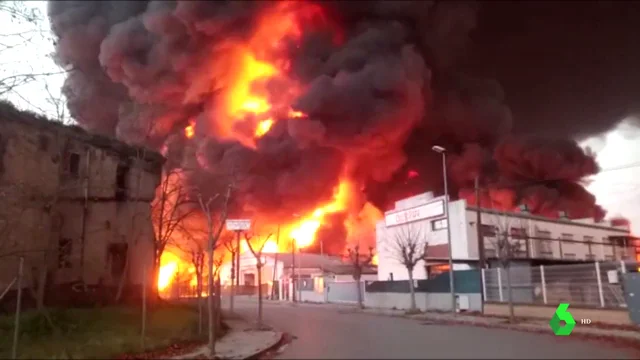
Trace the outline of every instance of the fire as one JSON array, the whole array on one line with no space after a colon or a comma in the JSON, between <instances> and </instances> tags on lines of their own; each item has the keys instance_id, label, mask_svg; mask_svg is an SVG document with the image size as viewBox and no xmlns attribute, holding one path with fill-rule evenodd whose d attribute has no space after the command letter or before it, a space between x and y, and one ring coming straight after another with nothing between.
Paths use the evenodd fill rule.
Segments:
<instances>
[{"instance_id":1,"label":"fire","mask_svg":"<svg viewBox=\"0 0 640 360\"><path fill-rule=\"evenodd\" d=\"M378 254L375 254L373 257L371 262L372 264L377 266L378 264Z\"/></svg>"},{"instance_id":2,"label":"fire","mask_svg":"<svg viewBox=\"0 0 640 360\"><path fill-rule=\"evenodd\" d=\"M302 23L306 24L311 19L322 15L321 8L314 4L286 1L282 1L263 13L250 39L245 42L230 39L220 50L225 52L225 56L217 60L211 67L216 72L215 77L223 84L221 92L217 95L217 106L211 119L220 135L234 138L248 147L255 148L255 141L269 132L276 121L283 118L300 118L305 115L290 108L290 104L301 87L285 75L290 66L284 46L286 40L298 40L302 33ZM287 91L269 91L270 84L274 84ZM252 133L247 133L245 129L248 123L253 129Z\"/></svg>"},{"instance_id":3,"label":"fire","mask_svg":"<svg viewBox=\"0 0 640 360\"><path fill-rule=\"evenodd\" d=\"M163 291L170 285L178 270L180 264L182 260L180 258L169 252L165 251L161 259L160 266L158 274L158 281L157 286L159 291Z\"/></svg>"},{"instance_id":4,"label":"fire","mask_svg":"<svg viewBox=\"0 0 640 360\"><path fill-rule=\"evenodd\" d=\"M354 192L353 184L346 180L342 180L334 191L333 200L330 202L317 208L310 214L302 218L297 226L289 232L289 237L294 239L298 248L304 248L310 246L314 241L316 233L322 224L323 220L326 215L342 211L346 209L349 199L350 194Z\"/></svg>"},{"instance_id":5,"label":"fire","mask_svg":"<svg viewBox=\"0 0 640 360\"><path fill-rule=\"evenodd\" d=\"M256 137L261 137L269 131L272 126L274 122L274 120L272 119L269 119L261 121L256 129L255 134Z\"/></svg>"},{"instance_id":6,"label":"fire","mask_svg":"<svg viewBox=\"0 0 640 360\"><path fill-rule=\"evenodd\" d=\"M194 121L190 121L189 124L184 130L185 137L189 139L193 138L195 134L195 123Z\"/></svg>"}]
</instances>

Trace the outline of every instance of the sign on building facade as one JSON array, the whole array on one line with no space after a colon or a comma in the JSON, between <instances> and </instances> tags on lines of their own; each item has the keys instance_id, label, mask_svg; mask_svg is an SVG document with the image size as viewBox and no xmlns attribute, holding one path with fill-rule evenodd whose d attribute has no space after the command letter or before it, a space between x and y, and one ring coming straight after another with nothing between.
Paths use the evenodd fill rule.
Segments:
<instances>
[{"instance_id":1,"label":"sign on building facade","mask_svg":"<svg viewBox=\"0 0 640 360\"><path fill-rule=\"evenodd\" d=\"M387 227L404 224L411 222L445 215L444 200L440 200L404 210L389 212L385 214L385 224Z\"/></svg>"},{"instance_id":2,"label":"sign on building facade","mask_svg":"<svg viewBox=\"0 0 640 360\"><path fill-rule=\"evenodd\" d=\"M227 230L234 231L240 231L249 230L251 227L251 220L247 219L228 219L230 220L226 220L226 226Z\"/></svg>"}]
</instances>

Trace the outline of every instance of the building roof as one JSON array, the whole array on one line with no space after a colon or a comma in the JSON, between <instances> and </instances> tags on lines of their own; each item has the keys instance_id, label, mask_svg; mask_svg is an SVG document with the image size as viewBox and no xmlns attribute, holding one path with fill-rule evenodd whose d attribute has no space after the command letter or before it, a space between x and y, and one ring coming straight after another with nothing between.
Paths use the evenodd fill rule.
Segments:
<instances>
[{"instance_id":1,"label":"building roof","mask_svg":"<svg viewBox=\"0 0 640 360\"><path fill-rule=\"evenodd\" d=\"M321 269L325 271L340 275L353 273L353 265L346 262L340 257L308 253L295 253L295 265L292 255L288 253L279 253L277 258L278 262L282 263L285 268L291 267L293 263L296 267L305 268L314 268ZM368 266L363 268L363 274L374 274L378 272L375 266ZM275 257L275 254L264 254L271 257Z\"/></svg>"},{"instance_id":2,"label":"building roof","mask_svg":"<svg viewBox=\"0 0 640 360\"><path fill-rule=\"evenodd\" d=\"M611 222L604 221L600 222L596 222L592 219L556 219L527 213L517 212L510 212L484 208L480 208L481 213L500 215L505 215L509 217L514 217L523 219L527 219L545 222L584 227L615 231L627 234L630 234L630 229L618 226L614 226ZM477 207L470 206L466 205L466 210L473 211L477 211ZM466 200L457 200L461 202Z\"/></svg>"},{"instance_id":3,"label":"building roof","mask_svg":"<svg viewBox=\"0 0 640 360\"><path fill-rule=\"evenodd\" d=\"M151 149L130 145L111 137L90 133L76 125L66 125L60 122L51 120L44 116L36 114L32 112L18 109L11 103L5 100L0 100L0 120L20 123L29 126L35 127L47 131L62 131L65 135L86 143L90 144L95 147L113 151L119 154L127 156L142 156L143 160L161 165L165 162L165 158L159 153Z\"/></svg>"}]
</instances>

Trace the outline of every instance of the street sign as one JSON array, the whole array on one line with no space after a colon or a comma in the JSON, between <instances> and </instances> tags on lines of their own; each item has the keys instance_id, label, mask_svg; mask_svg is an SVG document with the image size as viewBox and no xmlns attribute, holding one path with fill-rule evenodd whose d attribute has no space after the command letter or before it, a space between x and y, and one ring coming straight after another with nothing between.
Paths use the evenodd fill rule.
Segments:
<instances>
[{"instance_id":1,"label":"street sign","mask_svg":"<svg viewBox=\"0 0 640 360\"><path fill-rule=\"evenodd\" d=\"M233 231L237 231L248 230L251 228L251 220L245 219L229 219L231 220L226 220L226 224L227 230Z\"/></svg>"}]
</instances>

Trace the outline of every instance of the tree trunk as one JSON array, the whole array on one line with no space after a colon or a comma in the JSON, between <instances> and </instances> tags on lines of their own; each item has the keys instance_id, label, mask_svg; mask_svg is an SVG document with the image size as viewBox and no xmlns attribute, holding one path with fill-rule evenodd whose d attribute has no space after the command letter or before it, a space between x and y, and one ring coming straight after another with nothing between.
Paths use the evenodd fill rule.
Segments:
<instances>
[{"instance_id":1,"label":"tree trunk","mask_svg":"<svg viewBox=\"0 0 640 360\"><path fill-rule=\"evenodd\" d=\"M357 294L358 305L360 309L365 309L362 291L361 276L360 277L359 275L355 277Z\"/></svg>"},{"instance_id":2,"label":"tree trunk","mask_svg":"<svg viewBox=\"0 0 640 360\"><path fill-rule=\"evenodd\" d=\"M409 280L410 300L410 310L412 311L416 311L417 309L416 303L415 292L414 282L413 273L412 269L407 268L408 272Z\"/></svg>"},{"instance_id":3,"label":"tree trunk","mask_svg":"<svg viewBox=\"0 0 640 360\"><path fill-rule=\"evenodd\" d=\"M202 274L200 269L199 268L196 272L197 287L196 285L197 293L198 315L198 334L200 335L202 334L203 326L203 312L202 289ZM199 264L196 266L200 267Z\"/></svg>"},{"instance_id":4,"label":"tree trunk","mask_svg":"<svg viewBox=\"0 0 640 360\"><path fill-rule=\"evenodd\" d=\"M214 296L213 262L213 258L214 252L211 236L210 234L209 245L209 255L207 269L208 267L208 310L209 314L208 319L208 345L210 352L210 356L213 358L215 355L215 335L216 337L215 328L215 311L213 295Z\"/></svg>"},{"instance_id":5,"label":"tree trunk","mask_svg":"<svg viewBox=\"0 0 640 360\"><path fill-rule=\"evenodd\" d=\"M123 293L125 284L127 282L129 269L129 247L127 247L127 249L125 253L125 262L124 267L119 280L117 291L115 298L115 303L119 303Z\"/></svg>"},{"instance_id":6,"label":"tree trunk","mask_svg":"<svg viewBox=\"0 0 640 360\"><path fill-rule=\"evenodd\" d=\"M262 327L263 306L262 301L262 266L258 263L257 269L258 275L257 273L258 283L258 329L261 329Z\"/></svg>"},{"instance_id":7,"label":"tree trunk","mask_svg":"<svg viewBox=\"0 0 640 360\"><path fill-rule=\"evenodd\" d=\"M232 252L232 256L231 273L232 275L231 280L230 297L230 301L229 306L230 312L234 312L234 303L235 283L235 276L238 276L235 274L236 268L236 252Z\"/></svg>"},{"instance_id":8,"label":"tree trunk","mask_svg":"<svg viewBox=\"0 0 640 360\"><path fill-rule=\"evenodd\" d=\"M218 275L216 275L215 290L215 303L216 307L215 318L215 326L217 332L221 329L221 284L220 279Z\"/></svg>"},{"instance_id":9,"label":"tree trunk","mask_svg":"<svg viewBox=\"0 0 640 360\"><path fill-rule=\"evenodd\" d=\"M510 268L509 264L505 264L503 267L506 271L507 290L508 294L509 317L509 321L513 323L514 321L515 323L515 316L513 298L511 279L511 275Z\"/></svg>"}]
</instances>

